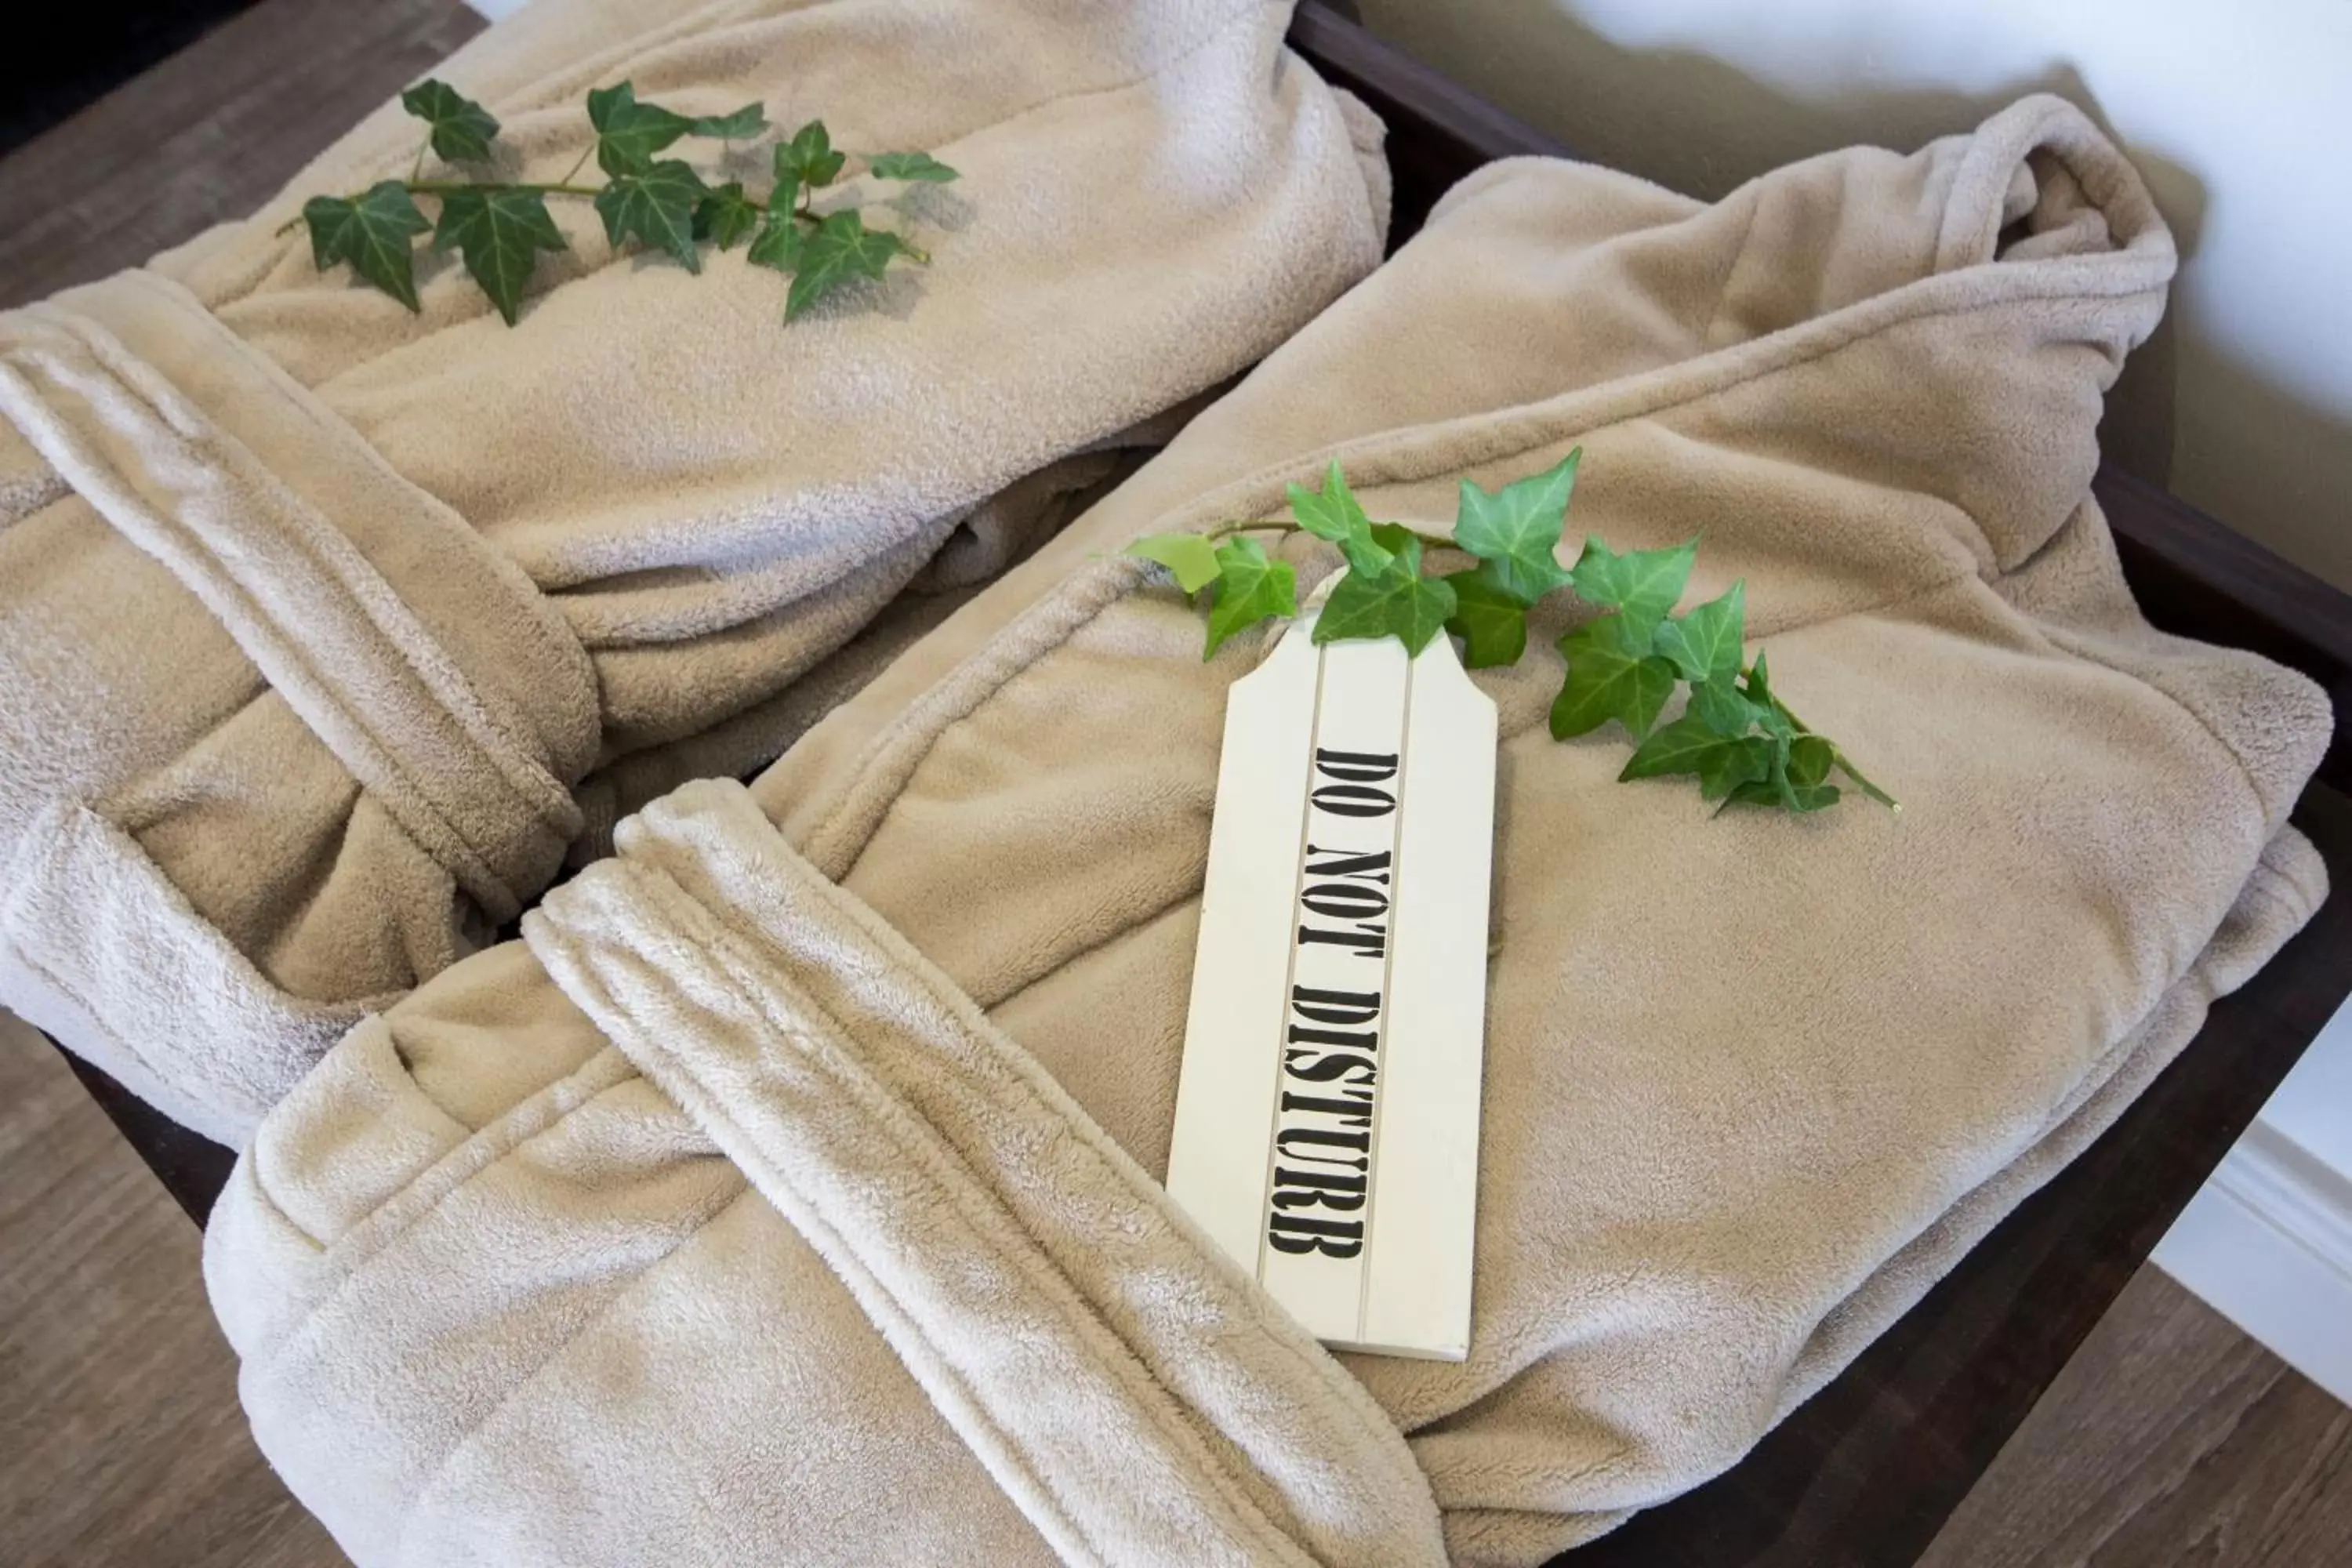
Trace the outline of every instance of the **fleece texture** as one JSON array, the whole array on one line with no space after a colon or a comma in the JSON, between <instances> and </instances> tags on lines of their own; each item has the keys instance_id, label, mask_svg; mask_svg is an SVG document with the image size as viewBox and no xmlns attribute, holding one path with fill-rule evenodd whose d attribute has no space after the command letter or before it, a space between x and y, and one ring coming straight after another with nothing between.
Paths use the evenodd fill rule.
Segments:
<instances>
[{"instance_id":1,"label":"fleece texture","mask_svg":"<svg viewBox=\"0 0 2352 1568\"><path fill-rule=\"evenodd\" d=\"M1913 156L1861 149L1790 166L1709 207L1590 166L1513 161L1465 182L1416 238L1070 529L906 650L749 787L697 784L646 813L509 944L465 962L352 1035L263 1127L218 1209L205 1263L261 1446L362 1563L461 1560L468 1529L517 1561L577 1561L721 1513L766 1557L988 1560L997 1528L1080 1559L1175 1563L1295 1549L1339 1563L1425 1553L1421 1502L1324 1370L1340 1364L1411 1447L1454 1562L1531 1564L1719 1472L1850 1360L2007 1211L2093 1139L2326 895L2324 869L2285 819L2329 734L2321 692L2262 658L2159 635L2138 616L2089 489L2101 394L2158 316L2174 251L2136 175L2076 110L2035 98ZM1328 1355L1215 1264L1154 1184L1167 1161L1226 687L1264 656L1269 631L1201 660L1201 618L1158 569L1117 553L1140 533L1281 514L1284 487L1340 459L1372 513L1443 531L1464 479L1492 488L1582 445L1575 521L1622 550L1703 536L1695 598L1740 579L1780 690L1906 801L1899 816L1854 801L1811 818L1707 808L1686 781L1617 784L1623 736L1548 737L1567 605L1548 607L1519 668L1476 672L1503 715L1473 1329L1463 1363ZM737 1479L785 1445L801 1515ZM860 1465L891 1428L942 1494ZM835 1432L839 1373L877 1380L870 1419ZM1133 1457L1134 1497L1084 1447L1097 1438ZM1292 541L1307 586L1337 566L1325 546ZM1112 1372L1115 1339L1149 1378Z\"/></svg>"},{"instance_id":2,"label":"fleece texture","mask_svg":"<svg viewBox=\"0 0 2352 1568\"><path fill-rule=\"evenodd\" d=\"M421 258L421 313L314 262L297 218L303 199L406 174L424 128L393 103L353 130L259 213L117 277L0 317L0 998L188 1124L232 1142L354 1021L479 945L572 861L606 853L616 819L689 776L758 769L876 661L855 656L798 686L895 600L907 628L938 618L1066 520L1168 430L1165 416L1259 359L1380 259L1388 197L1377 123L1283 49L1287 5L1236 0L1117 7L1052 0L660 0L627 5L545 0L485 33L437 70L502 121L499 176L560 181L590 145L586 89L631 79L641 97L698 114L762 100L780 131L821 116L845 149L930 149L962 174L951 186L882 187L855 172L815 205L858 205L934 257L783 325L784 277L709 251L698 277L671 260L610 247L586 203L554 202L571 248L546 258L513 329L451 258ZM763 181L765 142L730 150L726 175ZM681 147L707 168L720 144Z\"/></svg>"}]
</instances>

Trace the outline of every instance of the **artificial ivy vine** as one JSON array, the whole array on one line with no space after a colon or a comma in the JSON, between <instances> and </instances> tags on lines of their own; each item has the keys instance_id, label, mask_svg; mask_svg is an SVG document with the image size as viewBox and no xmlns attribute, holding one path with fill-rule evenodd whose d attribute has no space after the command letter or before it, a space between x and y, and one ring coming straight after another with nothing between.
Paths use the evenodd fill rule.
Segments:
<instances>
[{"instance_id":1,"label":"artificial ivy vine","mask_svg":"<svg viewBox=\"0 0 2352 1568\"><path fill-rule=\"evenodd\" d=\"M1312 629L1315 643L1395 636L1415 656L1443 631L1462 637L1466 668L1512 666L1526 650L1528 612L1548 595L1564 588L1601 611L1557 639L1568 666L1549 716L1552 736L1565 741L1619 721L1637 742L1620 779L1696 775L1704 799L1817 812L1840 799L1839 774L1867 798L1899 811L1896 801L1861 773L1833 742L1806 727L1773 690L1764 652L1744 663L1744 583L1676 616L1698 543L1619 553L1590 537L1573 568L1560 567L1557 554L1582 450L1576 449L1554 468L1488 492L1465 479L1453 536L1438 537L1367 517L1335 460L1319 491L1289 486L1290 521L1223 522L1202 532L1150 535L1129 552L1166 566L1184 593L1203 595L1209 609L1204 659L1234 635L1265 618L1297 615L1295 572L1249 534L1306 532L1336 545L1347 564ZM1424 571L1425 551L1459 550L1476 563L1441 576ZM1679 688L1689 693L1683 712L1661 728L1656 721Z\"/></svg>"},{"instance_id":2,"label":"artificial ivy vine","mask_svg":"<svg viewBox=\"0 0 2352 1568\"><path fill-rule=\"evenodd\" d=\"M824 123L814 120L772 147L772 184L764 198L749 194L740 180L710 185L685 161L656 156L686 137L710 139L728 144L754 140L770 129L762 103L750 103L724 116L689 117L636 99L630 81L589 91L585 107L596 140L561 182L528 183L424 178L426 153L452 165L488 162L500 124L486 109L439 80L428 79L402 93L402 107L429 128L408 179L379 182L362 194L313 196L301 212L320 271L341 263L414 311L419 309L414 277L414 237L430 231L435 250L457 249L468 272L511 326L541 253L569 247L545 205L550 196L591 200L615 247L629 238L673 257L690 272L700 271L699 242L725 249L748 241L747 260L793 277L784 311L788 321L855 279L879 279L895 258L926 264L929 256L891 231L866 227L858 207L813 212L813 195L840 179L850 155L833 147ZM893 152L866 158L864 171L876 179L927 184L953 182L958 172L923 152ZM607 179L595 186L573 183L592 154ZM438 222L429 221L415 202L420 195L438 202Z\"/></svg>"}]
</instances>

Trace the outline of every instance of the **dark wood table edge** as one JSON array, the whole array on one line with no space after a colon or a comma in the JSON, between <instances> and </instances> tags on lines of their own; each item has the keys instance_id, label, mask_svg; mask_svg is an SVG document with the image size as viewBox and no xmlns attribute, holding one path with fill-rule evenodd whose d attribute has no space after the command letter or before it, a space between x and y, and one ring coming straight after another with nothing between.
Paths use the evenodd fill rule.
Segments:
<instances>
[{"instance_id":1,"label":"dark wood table edge","mask_svg":"<svg viewBox=\"0 0 2352 1568\"><path fill-rule=\"evenodd\" d=\"M103 1070L74 1054L44 1032L89 1094L185 1214L202 1228L218 1194L226 1184L236 1157L236 1152L181 1124L136 1096Z\"/></svg>"}]
</instances>

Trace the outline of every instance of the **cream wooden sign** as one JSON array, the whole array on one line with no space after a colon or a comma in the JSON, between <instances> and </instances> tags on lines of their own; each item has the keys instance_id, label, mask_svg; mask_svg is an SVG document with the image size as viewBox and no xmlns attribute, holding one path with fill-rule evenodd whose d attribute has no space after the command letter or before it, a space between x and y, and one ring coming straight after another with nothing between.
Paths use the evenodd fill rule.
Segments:
<instances>
[{"instance_id":1,"label":"cream wooden sign","mask_svg":"<svg viewBox=\"0 0 2352 1568\"><path fill-rule=\"evenodd\" d=\"M1303 619L1230 695L1167 1185L1177 1202L1318 1337L1337 1347L1452 1361L1468 1353L1497 725L1495 704L1473 686L1444 635L1412 658L1395 638L1314 646Z\"/></svg>"}]
</instances>

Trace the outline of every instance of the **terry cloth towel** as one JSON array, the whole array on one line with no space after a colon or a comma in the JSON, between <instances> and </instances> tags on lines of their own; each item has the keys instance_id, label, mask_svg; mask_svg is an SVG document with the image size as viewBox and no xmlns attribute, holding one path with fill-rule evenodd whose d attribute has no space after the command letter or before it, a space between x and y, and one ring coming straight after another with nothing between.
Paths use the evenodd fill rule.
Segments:
<instances>
[{"instance_id":1,"label":"terry cloth towel","mask_svg":"<svg viewBox=\"0 0 2352 1568\"><path fill-rule=\"evenodd\" d=\"M2321 693L2263 659L2159 635L2136 613L2089 489L2101 393L2158 315L2174 251L2137 177L2076 110L2036 98L1912 157L1860 149L1775 173L1711 208L1590 166L1516 161L1475 175L1392 261L1269 360L1111 498L914 647L750 786L698 783L646 810L509 944L462 963L353 1034L261 1129L215 1214L205 1264L260 1445L361 1563L623 1561L651 1541L775 1560L1203 1562L1304 1552L1338 1564L1428 1555L1427 1504L1330 1370L1341 1366L1411 1446L1455 1562L1530 1564L1719 1472L1838 1370L2003 1214L2097 1134L2323 897L2323 868L2285 819L2328 734ZM1461 1364L1324 1353L1202 1246L1150 1180L1165 1172L1226 688L1265 652L1258 635L1201 662L1201 620L1158 569L1116 553L1140 533L1280 513L1284 487L1340 458L1372 513L1444 531L1463 478L1491 486L1585 449L1574 520L1623 549L1704 536L1694 596L1741 577L1780 685L1907 805L1713 816L1686 781L1619 784L1622 737L1549 738L1559 606L1518 668L1478 672L1504 721L1472 1336ZM1309 585L1337 563L1311 540L1292 548Z\"/></svg>"},{"instance_id":2,"label":"terry cloth towel","mask_svg":"<svg viewBox=\"0 0 2352 1568\"><path fill-rule=\"evenodd\" d=\"M130 272L0 318L0 998L181 1121L233 1142L355 1021L488 940L573 858L593 858L619 816L690 776L762 766L812 716L797 681L908 588L907 626L935 619L1114 479L1124 450L1164 437L1160 417L1247 368L1379 261L1388 200L1377 123L1282 47L1288 5L1213 0L1126 7L1045 0L660 0L627 5L543 0L471 43L438 72L500 118L505 177L560 180L590 143L584 92L620 80L686 113L723 113L756 98L782 126L821 116L846 149L931 149L962 175L866 209L934 258L784 325L784 277L715 252L701 269L609 246L584 202L553 205L567 235L510 330L457 266L426 267L420 315L314 260L295 219L305 198L406 174L424 128L392 104L352 131L263 211ZM824 672L814 689L836 697L874 658ZM884 196L855 175L817 207ZM766 145L731 153L756 184Z\"/></svg>"}]
</instances>

